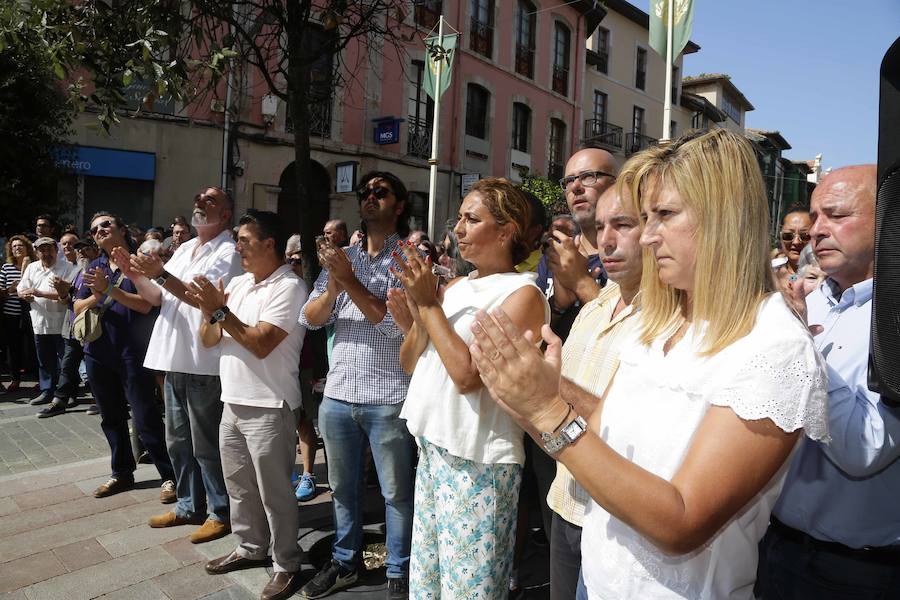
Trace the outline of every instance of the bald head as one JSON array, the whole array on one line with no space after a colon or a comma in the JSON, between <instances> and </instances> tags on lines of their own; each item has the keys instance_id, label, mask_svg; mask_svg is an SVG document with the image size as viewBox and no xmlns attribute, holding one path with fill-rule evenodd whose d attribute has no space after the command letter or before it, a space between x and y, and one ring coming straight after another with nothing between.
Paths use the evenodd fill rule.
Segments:
<instances>
[{"instance_id":1,"label":"bald head","mask_svg":"<svg viewBox=\"0 0 900 600\"><path fill-rule=\"evenodd\" d=\"M608 151L592 148L577 151L568 161L565 168L565 176L568 181L565 190L566 201L570 212L582 230L589 238L593 237L595 208L599 197L607 189L613 185L618 171L618 166L614 157Z\"/></svg>"},{"instance_id":2,"label":"bald head","mask_svg":"<svg viewBox=\"0 0 900 600\"><path fill-rule=\"evenodd\" d=\"M842 290L873 276L875 236L875 199L877 184L876 165L858 165L838 169L831 172L818 184L811 197L810 215L813 222L810 232L814 252L823 271L838 284Z\"/></svg>"}]
</instances>

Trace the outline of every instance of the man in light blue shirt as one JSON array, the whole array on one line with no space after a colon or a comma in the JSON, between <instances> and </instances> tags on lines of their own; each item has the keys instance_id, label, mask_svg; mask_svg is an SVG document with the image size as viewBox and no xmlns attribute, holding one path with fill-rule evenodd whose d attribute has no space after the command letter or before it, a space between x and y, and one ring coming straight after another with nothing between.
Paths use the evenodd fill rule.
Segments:
<instances>
[{"instance_id":1,"label":"man in light blue shirt","mask_svg":"<svg viewBox=\"0 0 900 600\"><path fill-rule=\"evenodd\" d=\"M807 322L822 328L814 340L828 363L830 445L804 439L794 458L780 498L773 512L770 528L761 543L757 593L763 599L896 598L900 593L900 460L900 410L889 407L866 386L873 284L876 169L874 165L841 168L826 176L811 197L812 226L810 230L814 252L828 279L806 298Z\"/></svg>"}]
</instances>

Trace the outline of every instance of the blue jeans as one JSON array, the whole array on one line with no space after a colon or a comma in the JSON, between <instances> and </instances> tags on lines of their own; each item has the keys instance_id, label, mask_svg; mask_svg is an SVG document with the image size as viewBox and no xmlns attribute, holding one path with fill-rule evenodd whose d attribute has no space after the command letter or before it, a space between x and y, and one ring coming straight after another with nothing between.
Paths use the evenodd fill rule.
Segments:
<instances>
[{"instance_id":1,"label":"blue jeans","mask_svg":"<svg viewBox=\"0 0 900 600\"><path fill-rule=\"evenodd\" d=\"M57 399L62 400L75 399L80 381L79 368L82 362L84 355L83 348L80 342L73 338L63 339L65 351L61 361L59 381L54 395Z\"/></svg>"},{"instance_id":2,"label":"blue jeans","mask_svg":"<svg viewBox=\"0 0 900 600\"><path fill-rule=\"evenodd\" d=\"M38 364L40 391L52 397L56 390L60 373L60 365L64 352L64 343L61 334L34 334L35 346Z\"/></svg>"},{"instance_id":3,"label":"blue jeans","mask_svg":"<svg viewBox=\"0 0 900 600\"><path fill-rule=\"evenodd\" d=\"M408 575L411 540L415 469L415 443L403 420L399 419L402 403L390 405L373 405L353 404L325 397L319 410L319 426L324 441L327 458L329 479L332 492L335 527L335 540L333 546L333 559L346 568L355 569L361 562L363 478L366 442L370 447L385 503L387 549L386 570L387 578L402 578Z\"/></svg>"},{"instance_id":4,"label":"blue jeans","mask_svg":"<svg viewBox=\"0 0 900 600\"><path fill-rule=\"evenodd\" d=\"M588 600L588 595L585 583L584 582L583 574L579 569L578 581L577 583L575 599L578 600Z\"/></svg>"},{"instance_id":5,"label":"blue jeans","mask_svg":"<svg viewBox=\"0 0 900 600\"><path fill-rule=\"evenodd\" d=\"M221 384L218 376L213 376L168 372L165 377L166 443L176 477L176 492L178 498L175 511L178 516L191 518L204 516L225 523L229 523L229 505L219 450L219 425L222 417Z\"/></svg>"}]
</instances>

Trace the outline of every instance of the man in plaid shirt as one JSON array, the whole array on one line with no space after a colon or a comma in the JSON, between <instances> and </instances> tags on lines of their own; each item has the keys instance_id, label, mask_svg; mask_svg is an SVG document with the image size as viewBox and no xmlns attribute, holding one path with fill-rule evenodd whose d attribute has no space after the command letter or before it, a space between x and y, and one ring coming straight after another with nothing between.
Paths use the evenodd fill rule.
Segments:
<instances>
[{"instance_id":1,"label":"man in plaid shirt","mask_svg":"<svg viewBox=\"0 0 900 600\"><path fill-rule=\"evenodd\" d=\"M305 598L321 598L355 583L362 555L362 487L366 440L370 446L386 507L388 598L406 598L413 508L415 445L400 414L410 378L401 369L399 356L402 334L386 307L387 290L402 285L390 271L393 252L401 252L398 243L409 235L409 206L407 189L395 175L387 172L374 172L363 176L358 198L364 236L360 244L342 249L324 240L319 243L318 253L323 269L301 313L301 322L311 330L334 324L334 347L319 415L319 423L328 459L336 531L331 562L300 590Z\"/></svg>"}]
</instances>

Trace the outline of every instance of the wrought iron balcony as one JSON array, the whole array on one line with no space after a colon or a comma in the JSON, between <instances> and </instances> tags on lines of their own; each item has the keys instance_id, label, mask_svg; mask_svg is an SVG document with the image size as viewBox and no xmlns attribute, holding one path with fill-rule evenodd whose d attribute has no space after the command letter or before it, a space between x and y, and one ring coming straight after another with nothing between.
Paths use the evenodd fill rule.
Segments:
<instances>
[{"instance_id":1,"label":"wrought iron balcony","mask_svg":"<svg viewBox=\"0 0 900 600\"><path fill-rule=\"evenodd\" d=\"M534 49L526 45L518 44L516 48L516 52L515 69L517 73L529 78L534 78Z\"/></svg>"},{"instance_id":2,"label":"wrought iron balcony","mask_svg":"<svg viewBox=\"0 0 900 600\"><path fill-rule=\"evenodd\" d=\"M493 27L473 17L470 20L470 49L488 58L492 57L493 39Z\"/></svg>"},{"instance_id":3,"label":"wrought iron balcony","mask_svg":"<svg viewBox=\"0 0 900 600\"><path fill-rule=\"evenodd\" d=\"M330 138L331 131L332 111L333 98L330 96L311 101L308 105L308 115L309 119L308 124L310 135L323 138ZM292 116L288 110L285 123L285 131L289 133L294 133L294 126Z\"/></svg>"},{"instance_id":4,"label":"wrought iron balcony","mask_svg":"<svg viewBox=\"0 0 900 600\"><path fill-rule=\"evenodd\" d=\"M567 67L554 65L553 69L552 90L564 96L566 96L568 92L568 77L569 71Z\"/></svg>"},{"instance_id":5,"label":"wrought iron balcony","mask_svg":"<svg viewBox=\"0 0 900 600\"><path fill-rule=\"evenodd\" d=\"M408 134L407 153L411 156L426 159L430 158L431 150L432 126L423 119L417 119L413 116L409 116L407 120L408 126Z\"/></svg>"},{"instance_id":6,"label":"wrought iron balcony","mask_svg":"<svg viewBox=\"0 0 900 600\"><path fill-rule=\"evenodd\" d=\"M635 132L629 132L626 137L625 151L626 155L635 153L650 147L658 143L658 139Z\"/></svg>"},{"instance_id":7,"label":"wrought iron balcony","mask_svg":"<svg viewBox=\"0 0 900 600\"><path fill-rule=\"evenodd\" d=\"M598 119L589 119L584 122L583 144L587 147L603 147L615 149L621 149L623 145L623 130L620 126Z\"/></svg>"}]
</instances>

